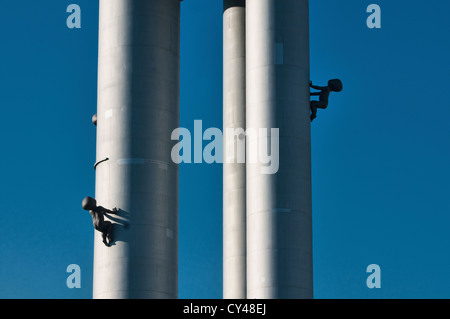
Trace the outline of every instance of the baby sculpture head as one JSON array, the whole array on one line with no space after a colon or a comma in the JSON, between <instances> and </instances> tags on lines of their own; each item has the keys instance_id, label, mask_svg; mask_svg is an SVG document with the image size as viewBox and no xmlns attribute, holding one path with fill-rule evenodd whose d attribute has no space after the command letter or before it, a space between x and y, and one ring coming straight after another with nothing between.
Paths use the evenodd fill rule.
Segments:
<instances>
[{"instance_id":1,"label":"baby sculpture head","mask_svg":"<svg viewBox=\"0 0 450 319\"><path fill-rule=\"evenodd\" d=\"M343 86L342 82L338 79L333 79L328 81L328 86L329 86L331 91L338 92L342 91L343 90Z\"/></svg>"},{"instance_id":2,"label":"baby sculpture head","mask_svg":"<svg viewBox=\"0 0 450 319\"><path fill-rule=\"evenodd\" d=\"M82 208L85 210L95 210L97 206L96 200L94 198L87 196L89 197L85 197L82 202Z\"/></svg>"}]
</instances>

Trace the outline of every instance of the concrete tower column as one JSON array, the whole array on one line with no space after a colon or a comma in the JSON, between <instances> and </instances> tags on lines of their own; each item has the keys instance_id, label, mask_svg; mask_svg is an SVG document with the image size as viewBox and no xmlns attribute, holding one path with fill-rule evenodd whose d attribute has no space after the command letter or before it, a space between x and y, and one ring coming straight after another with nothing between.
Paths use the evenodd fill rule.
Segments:
<instances>
[{"instance_id":1,"label":"concrete tower column","mask_svg":"<svg viewBox=\"0 0 450 319\"><path fill-rule=\"evenodd\" d=\"M247 91L246 106L246 129L279 128L279 170L274 174L262 174L263 168L268 166L259 162L253 163L247 162L247 298L313 298L312 267L311 167L309 100L309 7L308 0L246 0L246 87ZM254 148L268 142L264 136L253 137L247 136L247 157Z\"/></svg>"},{"instance_id":2,"label":"concrete tower column","mask_svg":"<svg viewBox=\"0 0 450 319\"><path fill-rule=\"evenodd\" d=\"M171 133L179 124L180 0L100 0L98 83L97 142L96 194L98 204L110 209L117 206L120 210L118 216L112 216L114 241L111 247L103 245L100 232L95 233L93 298L178 298L178 166L171 161L171 150L174 143L171 139Z\"/></svg>"},{"instance_id":3,"label":"concrete tower column","mask_svg":"<svg viewBox=\"0 0 450 319\"><path fill-rule=\"evenodd\" d=\"M246 94L245 89L246 85L245 74L245 0L224 0L223 25L223 123L224 141L223 186L223 298L228 299L246 299L246 191L245 187L246 183L245 146L245 106ZM233 135L227 135L227 129L233 129Z\"/></svg>"}]
</instances>

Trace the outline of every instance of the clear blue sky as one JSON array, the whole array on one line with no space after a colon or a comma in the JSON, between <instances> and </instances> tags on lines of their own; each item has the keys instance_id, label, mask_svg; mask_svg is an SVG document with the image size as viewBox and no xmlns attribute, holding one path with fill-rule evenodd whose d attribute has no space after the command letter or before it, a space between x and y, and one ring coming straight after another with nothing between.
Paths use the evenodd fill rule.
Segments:
<instances>
[{"instance_id":1,"label":"clear blue sky","mask_svg":"<svg viewBox=\"0 0 450 319\"><path fill-rule=\"evenodd\" d=\"M332 95L328 110L320 110L312 128L314 267L315 298L450 298L450 200L450 146L450 45L449 2L440 0L393 1L381 0L313 0L310 5L311 27L311 79L320 86L331 78L340 77L344 84L344 92ZM90 216L81 209L81 199L94 194L95 130L89 119L96 112L98 15L98 1L86 0L0 1L0 150L0 211L0 298L92 298L93 232ZM220 164L185 164L180 167L180 199L179 298L222 298L222 168ZM181 126L192 129L194 119L201 119L205 127L222 127L222 0L187 0L182 3L181 52ZM73 2L81 6L83 28L70 30L66 26L66 7ZM373 2L381 6L382 13L382 29L368 29L366 7ZM70 264L81 265L81 289L68 289L66 267ZM368 289L366 267L374 263L381 267L381 289Z\"/></svg>"}]
</instances>

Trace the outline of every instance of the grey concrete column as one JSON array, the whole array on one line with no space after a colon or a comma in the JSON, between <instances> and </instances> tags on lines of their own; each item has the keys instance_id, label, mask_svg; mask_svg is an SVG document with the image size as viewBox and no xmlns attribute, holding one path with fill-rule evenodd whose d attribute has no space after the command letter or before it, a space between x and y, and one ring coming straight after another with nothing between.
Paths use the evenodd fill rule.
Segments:
<instances>
[{"instance_id":1,"label":"grey concrete column","mask_svg":"<svg viewBox=\"0 0 450 319\"><path fill-rule=\"evenodd\" d=\"M174 143L171 139L171 131L179 126L179 61L180 39L180 0L100 0L98 86L97 141L97 161L109 158L96 167L96 197L98 204L110 209L114 207L120 208L119 216L109 218L114 224L114 243L110 248L103 245L100 232L95 234L93 298L178 298L178 166L171 161L171 150Z\"/></svg>"},{"instance_id":2,"label":"grey concrete column","mask_svg":"<svg viewBox=\"0 0 450 319\"><path fill-rule=\"evenodd\" d=\"M228 299L246 299L246 202L245 187L246 183L245 162L238 155L238 149L245 158L245 141L244 137L245 123L245 95L245 0L224 0L223 27L223 120L224 146L223 180L223 298ZM227 129L233 129L233 135L227 135Z\"/></svg>"},{"instance_id":3,"label":"grey concrete column","mask_svg":"<svg viewBox=\"0 0 450 319\"><path fill-rule=\"evenodd\" d=\"M309 101L309 9L308 0L246 0L246 67L247 73L246 128L279 128L279 171L275 174L262 174L263 163L247 163L247 298L313 298L312 267L311 167ZM262 136L253 138L247 136L247 149L250 153L254 146L260 142L268 143Z\"/></svg>"}]
</instances>

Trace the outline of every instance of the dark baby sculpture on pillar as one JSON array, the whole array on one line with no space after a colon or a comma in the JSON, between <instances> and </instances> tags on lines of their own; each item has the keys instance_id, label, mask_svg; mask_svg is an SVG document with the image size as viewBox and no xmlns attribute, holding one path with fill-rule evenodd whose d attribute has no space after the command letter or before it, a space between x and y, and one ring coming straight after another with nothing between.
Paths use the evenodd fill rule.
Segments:
<instances>
[{"instance_id":1,"label":"dark baby sculpture on pillar","mask_svg":"<svg viewBox=\"0 0 450 319\"><path fill-rule=\"evenodd\" d=\"M117 214L118 210L117 208L113 208L111 211L101 206L97 206L97 201L93 198L88 196L84 198L82 202L82 206L84 210L88 210L92 217L93 221L94 228L102 233L103 242L106 246L110 246L113 240L112 231L112 222L104 220L104 214Z\"/></svg>"},{"instance_id":2,"label":"dark baby sculpture on pillar","mask_svg":"<svg viewBox=\"0 0 450 319\"><path fill-rule=\"evenodd\" d=\"M328 81L328 86L322 87L313 85L310 80L310 87L317 90L319 90L322 92L311 92L310 95L313 96L319 96L319 101L310 101L311 117L310 115L311 122L316 118L317 108L326 109L328 105L328 99L331 92L338 92L342 91L343 87L342 82L338 79L333 79Z\"/></svg>"}]
</instances>

